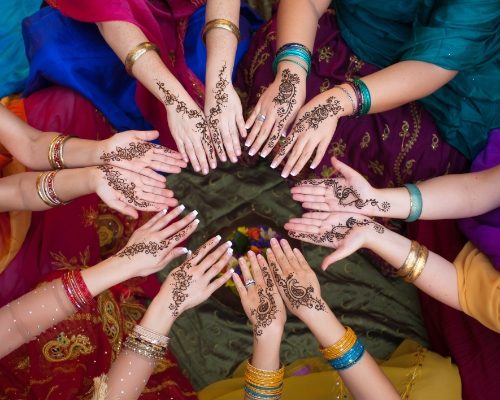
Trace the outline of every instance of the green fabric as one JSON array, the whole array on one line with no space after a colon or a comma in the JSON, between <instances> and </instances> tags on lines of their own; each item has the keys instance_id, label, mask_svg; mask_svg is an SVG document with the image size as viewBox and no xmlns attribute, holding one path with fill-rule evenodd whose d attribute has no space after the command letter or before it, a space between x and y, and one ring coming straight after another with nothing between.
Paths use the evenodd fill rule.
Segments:
<instances>
[{"instance_id":1,"label":"green fabric","mask_svg":"<svg viewBox=\"0 0 500 400\"><path fill-rule=\"evenodd\" d=\"M425 331L421 319L418 299L414 287L399 280L386 278L363 256L356 254L322 272L318 266L329 250L304 244L303 250L306 257L317 272L326 301L344 323L353 327L373 355L380 358L389 356L404 338L411 338L425 345L426 341ZM243 166L226 166L210 173L208 178L186 172L169 177L169 186L188 210L195 209L199 211L200 227L189 243L189 248L193 249L224 228L234 227L236 221L249 216L267 217L280 226L292 216L301 215L301 207L291 199L288 186L278 173L263 163L250 168ZM252 352L252 330L246 316L235 308L221 302L220 292L196 309L185 312L176 322L170 335L172 339L170 345L176 355L181 366L197 390L209 384L229 376L232 370ZM281 350L282 361L287 364L298 359L318 354L316 341L302 323L289 315ZM172 266L161 273L163 279ZM234 297L234 302L238 305L238 299Z\"/></svg>"},{"instance_id":2,"label":"green fabric","mask_svg":"<svg viewBox=\"0 0 500 400\"><path fill-rule=\"evenodd\" d=\"M417 60L431 63L447 69L460 71L453 80L430 96L421 101L433 116L444 139L470 159L474 158L486 143L489 131L500 126L500 113L498 109L500 98L500 8L498 0L414 0L406 1L388 0L380 1L345 0L335 2L336 14L342 36L352 51L365 61L383 68L400 60Z\"/></svg>"}]
</instances>

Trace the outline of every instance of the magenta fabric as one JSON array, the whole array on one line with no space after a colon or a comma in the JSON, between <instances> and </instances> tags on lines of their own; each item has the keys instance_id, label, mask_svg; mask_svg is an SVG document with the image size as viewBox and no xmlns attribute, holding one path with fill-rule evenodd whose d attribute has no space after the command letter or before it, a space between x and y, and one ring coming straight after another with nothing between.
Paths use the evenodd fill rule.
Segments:
<instances>
[{"instance_id":1,"label":"magenta fabric","mask_svg":"<svg viewBox=\"0 0 500 400\"><path fill-rule=\"evenodd\" d=\"M184 40L189 18L196 10L207 1L201 0L192 1L184 0L178 0L174 2L157 0L86 0L84 4L70 0L48 1L54 7L59 9L64 15L83 22L123 21L131 23L139 27L150 41L154 43L159 47L161 57L165 64L176 77L194 100L203 108L204 86L187 66L184 54ZM162 103L158 100L142 85L138 83L136 93L136 101L145 119L153 125L160 133L160 140L163 145L176 149L176 145L168 128L166 112Z\"/></svg>"},{"instance_id":2,"label":"magenta fabric","mask_svg":"<svg viewBox=\"0 0 500 400\"><path fill-rule=\"evenodd\" d=\"M495 268L500 271L500 207L489 212L479 216L460 220L459 225L460 229L477 248L488 256ZM475 159L471 167L471 172L476 172L485 170L500 165L500 129L495 129L490 132L488 142L486 147ZM500 182L498 182L498 187L500 191Z\"/></svg>"}]
</instances>

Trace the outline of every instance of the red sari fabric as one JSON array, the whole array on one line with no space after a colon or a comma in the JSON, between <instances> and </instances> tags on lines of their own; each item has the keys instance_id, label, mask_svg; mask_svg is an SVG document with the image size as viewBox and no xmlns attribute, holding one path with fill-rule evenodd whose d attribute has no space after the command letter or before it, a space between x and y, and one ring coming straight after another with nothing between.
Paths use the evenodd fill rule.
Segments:
<instances>
[{"instance_id":1,"label":"red sari fabric","mask_svg":"<svg viewBox=\"0 0 500 400\"><path fill-rule=\"evenodd\" d=\"M10 399L72 399L83 398L93 385L93 378L108 371L128 333L141 318L145 310L141 300L155 294L158 288L158 280L154 277L129 281L98 296L96 308L77 313L66 320L42 333L37 339L21 347L0 361L0 392ZM58 277L65 270L93 265L103 258L116 253L127 241L133 231L151 216L140 212L140 220L133 220L107 208L95 194L74 200L69 205L33 214L32 222L24 244L12 262L0 276L0 297L2 305L34 288L40 282ZM24 101L28 121L32 126L45 131L57 131L88 139L105 139L114 132L99 112L84 98L70 90L59 87L52 87L33 94ZM141 399L168 399L181 400L198 398L189 381L181 372L172 353L168 352L151 377Z\"/></svg>"},{"instance_id":2,"label":"red sari fabric","mask_svg":"<svg viewBox=\"0 0 500 400\"><path fill-rule=\"evenodd\" d=\"M184 50L184 39L189 17L207 1L203 0L179 0L170 2L158 0L86 0L84 4L70 0L54 0L48 2L54 7L58 9L66 16L84 22L122 21L131 23L139 27L148 39L159 47L162 60L198 105L203 108L204 88L202 84L188 67L185 61ZM164 105L151 94L145 87L138 83L136 94L136 102L144 116L160 133L160 142L170 148L177 149L167 124L167 118Z\"/></svg>"}]
</instances>

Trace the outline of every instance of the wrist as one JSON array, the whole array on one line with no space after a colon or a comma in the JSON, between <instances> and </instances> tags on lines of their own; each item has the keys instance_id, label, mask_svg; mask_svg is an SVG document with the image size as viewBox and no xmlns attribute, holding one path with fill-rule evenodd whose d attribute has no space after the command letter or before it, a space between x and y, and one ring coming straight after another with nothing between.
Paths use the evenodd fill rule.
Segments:
<instances>
[{"instance_id":1,"label":"wrist","mask_svg":"<svg viewBox=\"0 0 500 400\"><path fill-rule=\"evenodd\" d=\"M282 72L287 69L293 74L297 74L300 79L298 85L306 85L307 73L307 66L305 62L299 58L295 57L288 57L286 58L293 61L282 60L282 61L278 63L275 81L281 82ZM300 63L305 69L300 66L296 64L296 62Z\"/></svg>"},{"instance_id":2,"label":"wrist","mask_svg":"<svg viewBox=\"0 0 500 400\"><path fill-rule=\"evenodd\" d=\"M338 118L342 117L351 116L353 111L353 104L348 96L339 87L335 87L324 93L328 93L328 97L333 96L339 101L341 108L337 115ZM345 86L340 85L345 89ZM354 102L355 100L353 96Z\"/></svg>"},{"instance_id":3,"label":"wrist","mask_svg":"<svg viewBox=\"0 0 500 400\"><path fill-rule=\"evenodd\" d=\"M88 188L89 193L97 193L101 176L101 171L95 166L91 167L89 167L82 169L85 171L87 190Z\"/></svg>"},{"instance_id":4,"label":"wrist","mask_svg":"<svg viewBox=\"0 0 500 400\"><path fill-rule=\"evenodd\" d=\"M168 335L176 319L176 318L168 308L170 301L162 296L161 292L153 299L140 323L140 325L166 336Z\"/></svg>"},{"instance_id":5,"label":"wrist","mask_svg":"<svg viewBox=\"0 0 500 400\"><path fill-rule=\"evenodd\" d=\"M345 333L345 328L343 325L336 317L330 309L326 313L322 313L322 315L317 315L315 319L308 322L304 321L313 334L315 336L321 347L327 347L333 344L342 338Z\"/></svg>"}]
</instances>

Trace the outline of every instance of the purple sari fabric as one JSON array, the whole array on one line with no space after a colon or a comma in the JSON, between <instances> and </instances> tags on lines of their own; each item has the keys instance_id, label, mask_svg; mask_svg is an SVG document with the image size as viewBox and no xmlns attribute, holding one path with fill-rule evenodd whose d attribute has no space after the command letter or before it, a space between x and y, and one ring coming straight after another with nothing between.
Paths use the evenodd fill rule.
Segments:
<instances>
[{"instance_id":1,"label":"purple sari fabric","mask_svg":"<svg viewBox=\"0 0 500 400\"><path fill-rule=\"evenodd\" d=\"M487 255L496 269L500 271L500 207L489 212L479 216L460 220L459 225L460 229L477 248ZM495 129L490 132L487 146L476 158L473 162L471 172L482 171L500 165L500 129Z\"/></svg>"}]
</instances>

